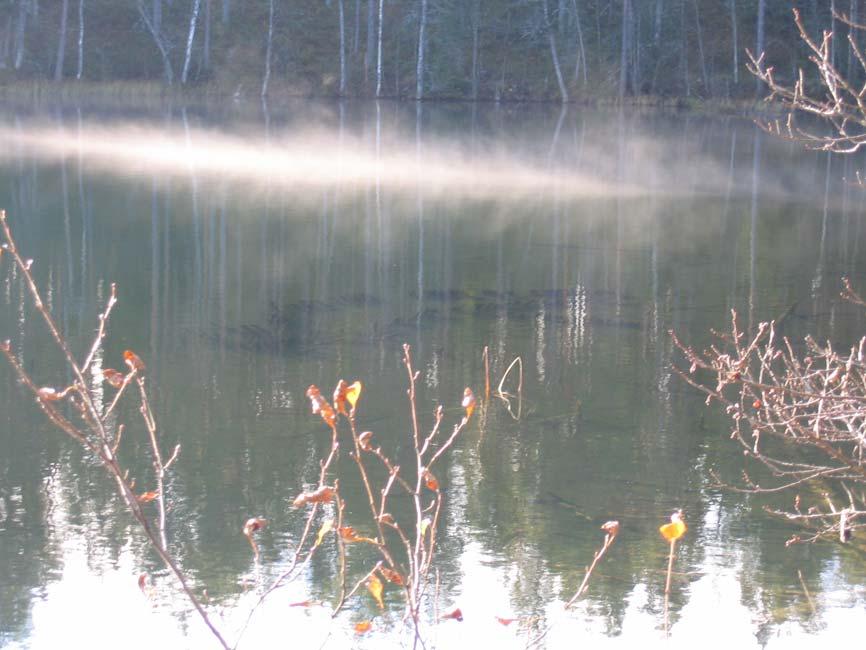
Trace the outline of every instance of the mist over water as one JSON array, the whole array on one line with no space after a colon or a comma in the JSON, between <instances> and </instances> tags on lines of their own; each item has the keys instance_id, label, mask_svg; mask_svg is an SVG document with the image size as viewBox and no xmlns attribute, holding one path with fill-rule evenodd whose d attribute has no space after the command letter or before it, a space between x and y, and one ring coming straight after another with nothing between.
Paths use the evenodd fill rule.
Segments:
<instances>
[{"instance_id":1,"label":"mist over water","mask_svg":"<svg viewBox=\"0 0 866 650\"><path fill-rule=\"evenodd\" d=\"M287 124L228 128L204 124L184 111L166 123L116 118L101 122L80 117L24 118L0 128L0 159L77 160L90 172L132 177L153 173L210 180L226 179L299 195L318 186L362 187L371 185L405 191L421 191L430 199L457 197L506 201L554 195L562 199L694 195L722 196L748 191L749 178L732 164L738 153L736 135L725 147L707 146L715 139L704 124L680 124L676 117L653 121L658 131L644 129L642 114L613 110L608 117L578 109L565 110L537 122L525 118L518 133L502 124L499 128L453 133L439 133L420 107L412 117L384 115L380 106L373 114L347 119L342 108L339 118L312 120L301 118ZM808 179L766 173L761 180L761 193L780 197L809 194ZM736 117L741 152L751 146L750 121Z\"/></svg>"},{"instance_id":2,"label":"mist over water","mask_svg":"<svg viewBox=\"0 0 866 650\"><path fill-rule=\"evenodd\" d=\"M521 649L526 638L493 616L556 619L548 647L693 647L711 637L737 648L838 646L860 629L866 589L858 558L837 547L784 547L793 530L761 513L762 501L717 489L708 469L736 481L745 465L728 441L729 421L676 379L669 328L700 348L737 308L747 326L786 313L785 333L797 341L808 332L844 347L866 329L865 315L837 300L841 276L866 287L866 231L860 194L840 179L853 176L854 161L795 149L765 136L751 122L635 112L424 106L422 110L389 104L352 106L319 117L274 115L265 123L179 110L159 116L98 116L73 111L7 120L0 139L0 199L58 320L79 350L88 343L110 282L118 282L120 296L100 363L116 367L126 347L144 357L165 445L181 442L182 457L172 469L169 535L178 558L208 590L209 606L232 638L262 586L286 566L304 518L288 504L315 475L327 440L303 393L312 382L329 389L340 376L366 382L358 422L399 457L406 445L405 374L398 361L402 342L414 346L423 422L439 403L455 418L464 385L482 386L481 350L488 345L494 383L518 354L525 364L524 409L518 422L496 403L483 430L472 426L438 474L448 499L440 530L440 609L457 603L466 619L429 628L431 643L443 648L483 645ZM100 474L24 400L10 373L0 369L0 645L16 648L105 647L205 646L208 642ZM367 597L356 599L335 622L324 608L287 608L287 603L334 598L336 552L323 547L304 576L268 601L243 647L271 647L276 639L309 647L401 647L399 598L387 596L384 613ZM10 338L42 382L58 382L59 365L4 260L0 282L0 338ZM684 507L690 530L678 551L669 643L660 629L667 548L657 530L674 507ZM600 524L614 517L623 531L573 616L560 616L601 540ZM270 520L261 537L262 565L256 568L239 528L254 514ZM343 478L349 521L363 521L364 494L348 468ZM130 429L126 456L134 474L147 477L150 465ZM140 571L152 574L157 596L148 602L135 584ZM370 637L355 638L350 625L367 617L376 621ZM803 594L798 569L814 598L816 613ZM95 611L104 634L89 634ZM356 568L369 558L355 548Z\"/></svg>"}]
</instances>

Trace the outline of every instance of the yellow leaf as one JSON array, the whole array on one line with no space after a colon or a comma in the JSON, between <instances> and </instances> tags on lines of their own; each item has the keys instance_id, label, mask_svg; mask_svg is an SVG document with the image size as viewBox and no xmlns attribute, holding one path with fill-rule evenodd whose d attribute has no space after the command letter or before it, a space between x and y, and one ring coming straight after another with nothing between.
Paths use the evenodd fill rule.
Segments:
<instances>
[{"instance_id":1,"label":"yellow leaf","mask_svg":"<svg viewBox=\"0 0 866 650\"><path fill-rule=\"evenodd\" d=\"M329 519L324 522L318 532L316 542L314 546L317 547L321 544L324 538L327 534L333 530L334 524L333 519Z\"/></svg>"},{"instance_id":2,"label":"yellow leaf","mask_svg":"<svg viewBox=\"0 0 866 650\"><path fill-rule=\"evenodd\" d=\"M432 523L429 517L427 517L422 520L421 525L421 535L424 536L431 523Z\"/></svg>"},{"instance_id":3,"label":"yellow leaf","mask_svg":"<svg viewBox=\"0 0 866 650\"><path fill-rule=\"evenodd\" d=\"M671 522L663 525L659 529L661 534L669 543L677 540L683 536L687 530L687 527L682 518L682 513L679 511L675 511L671 516Z\"/></svg>"},{"instance_id":4,"label":"yellow leaf","mask_svg":"<svg viewBox=\"0 0 866 650\"><path fill-rule=\"evenodd\" d=\"M367 582L367 587L371 594L377 602L380 608L384 609L384 603L382 598L383 588L383 583L375 574L370 576Z\"/></svg>"},{"instance_id":5,"label":"yellow leaf","mask_svg":"<svg viewBox=\"0 0 866 650\"><path fill-rule=\"evenodd\" d=\"M358 380L357 380L346 388L345 396L353 411L360 397L362 390L362 383Z\"/></svg>"}]
</instances>

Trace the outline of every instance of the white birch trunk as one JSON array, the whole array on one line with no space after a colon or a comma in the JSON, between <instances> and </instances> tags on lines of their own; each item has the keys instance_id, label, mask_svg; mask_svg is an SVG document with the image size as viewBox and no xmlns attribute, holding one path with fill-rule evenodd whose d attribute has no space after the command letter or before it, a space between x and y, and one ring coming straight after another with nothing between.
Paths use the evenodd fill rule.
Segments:
<instances>
[{"instance_id":1,"label":"white birch trunk","mask_svg":"<svg viewBox=\"0 0 866 650\"><path fill-rule=\"evenodd\" d=\"M85 32L84 13L84 0L79 0L78 13L79 28L78 37L78 52L76 78L79 81L82 77L83 72L84 50L84 36Z\"/></svg>"},{"instance_id":2,"label":"white birch trunk","mask_svg":"<svg viewBox=\"0 0 866 650\"><path fill-rule=\"evenodd\" d=\"M63 77L63 70L67 38L68 6L68 0L63 0L61 11L61 19L58 46L55 64L54 81L61 81Z\"/></svg>"},{"instance_id":3,"label":"white birch trunk","mask_svg":"<svg viewBox=\"0 0 866 650\"><path fill-rule=\"evenodd\" d=\"M153 0L152 10L153 22L153 26L157 33L161 33L162 15L162 0Z\"/></svg>"},{"instance_id":4,"label":"white birch trunk","mask_svg":"<svg viewBox=\"0 0 866 650\"><path fill-rule=\"evenodd\" d=\"M478 98L479 80L479 43L480 11L481 0L474 0L472 18L473 37L472 54L472 97L475 102Z\"/></svg>"},{"instance_id":5,"label":"white birch trunk","mask_svg":"<svg viewBox=\"0 0 866 650\"><path fill-rule=\"evenodd\" d=\"M419 21L419 29L417 53L416 80L416 99L423 99L423 87L424 59L426 39L427 5L427 0L420 0L420 5L421 9Z\"/></svg>"},{"instance_id":6,"label":"white birch trunk","mask_svg":"<svg viewBox=\"0 0 866 650\"><path fill-rule=\"evenodd\" d=\"M27 0L19 0L19 9L18 18L16 26L16 41L14 65L15 70L19 70L23 64L25 49L25 38L27 14Z\"/></svg>"},{"instance_id":7,"label":"white birch trunk","mask_svg":"<svg viewBox=\"0 0 866 650\"><path fill-rule=\"evenodd\" d=\"M573 0L573 5L574 9L577 35L579 48L575 66L574 79L576 82L582 69L582 72L584 85L588 84L586 55L582 30L582 26L578 9L577 0Z\"/></svg>"},{"instance_id":8,"label":"white birch trunk","mask_svg":"<svg viewBox=\"0 0 866 650\"><path fill-rule=\"evenodd\" d=\"M202 64L203 69L207 71L210 67L211 39L211 0L205 0L204 33L203 57Z\"/></svg>"},{"instance_id":9,"label":"white birch trunk","mask_svg":"<svg viewBox=\"0 0 866 650\"><path fill-rule=\"evenodd\" d=\"M553 27L550 20L548 3L547 0L542 0L542 6L544 26L547 33L549 46L555 73L562 101L565 104L568 100L568 95L561 69L555 39Z\"/></svg>"},{"instance_id":10,"label":"white birch trunk","mask_svg":"<svg viewBox=\"0 0 866 650\"><path fill-rule=\"evenodd\" d=\"M628 59L630 28L630 0L623 0L622 15L621 43L620 70L619 90L618 94L620 98L624 97L627 89L628 71Z\"/></svg>"},{"instance_id":11,"label":"white birch trunk","mask_svg":"<svg viewBox=\"0 0 866 650\"><path fill-rule=\"evenodd\" d=\"M267 96L269 83L271 72L271 64L274 16L274 0L269 0L269 10L268 29L266 45L265 68L261 92L261 97L264 98Z\"/></svg>"},{"instance_id":12,"label":"white birch trunk","mask_svg":"<svg viewBox=\"0 0 866 650\"><path fill-rule=\"evenodd\" d=\"M375 6L376 8L375 0L367 0L368 4L366 42L366 47L364 57L364 76L365 84L369 82L370 74L370 70L372 66L373 58L373 54L375 46Z\"/></svg>"},{"instance_id":13,"label":"white birch trunk","mask_svg":"<svg viewBox=\"0 0 866 650\"><path fill-rule=\"evenodd\" d=\"M347 82L346 79L346 58L345 33L344 0L338 0L339 25L340 71L340 78L339 93L341 96L345 95Z\"/></svg>"},{"instance_id":14,"label":"white birch trunk","mask_svg":"<svg viewBox=\"0 0 866 650\"><path fill-rule=\"evenodd\" d=\"M379 0L378 11L378 28L377 51L377 74L376 97L381 97L383 64L383 50L382 46L383 28L383 18L384 0Z\"/></svg>"},{"instance_id":15,"label":"white birch trunk","mask_svg":"<svg viewBox=\"0 0 866 650\"><path fill-rule=\"evenodd\" d=\"M192 50L201 4L201 0L193 0L193 5L190 20L186 45L183 69L182 68L181 82L184 86L187 83L192 55Z\"/></svg>"},{"instance_id":16,"label":"white birch trunk","mask_svg":"<svg viewBox=\"0 0 866 650\"><path fill-rule=\"evenodd\" d=\"M693 4L695 12L696 26L700 61L704 88L704 93L709 97L709 82L704 53L702 31L697 0L693 0Z\"/></svg>"},{"instance_id":17,"label":"white birch trunk","mask_svg":"<svg viewBox=\"0 0 866 650\"><path fill-rule=\"evenodd\" d=\"M733 70L733 80L735 85L737 85L739 80L739 74L738 53L739 51L736 12L736 0L730 0L730 7L732 31Z\"/></svg>"},{"instance_id":18,"label":"white birch trunk","mask_svg":"<svg viewBox=\"0 0 866 650\"><path fill-rule=\"evenodd\" d=\"M765 45L765 11L766 7L765 0L758 0L758 8L756 34L756 48L755 55L760 56L764 53ZM762 89L763 83L759 78L756 78L756 94L760 94Z\"/></svg>"},{"instance_id":19,"label":"white birch trunk","mask_svg":"<svg viewBox=\"0 0 866 650\"><path fill-rule=\"evenodd\" d=\"M359 50L361 12L361 0L355 0L355 8L354 25L352 51L356 56Z\"/></svg>"},{"instance_id":20,"label":"white birch trunk","mask_svg":"<svg viewBox=\"0 0 866 650\"><path fill-rule=\"evenodd\" d=\"M137 5L139 14L150 32L159 51L162 59L166 81L168 85L173 85L173 70L166 45L163 40L152 19L142 4L141 0L138 0Z\"/></svg>"}]
</instances>

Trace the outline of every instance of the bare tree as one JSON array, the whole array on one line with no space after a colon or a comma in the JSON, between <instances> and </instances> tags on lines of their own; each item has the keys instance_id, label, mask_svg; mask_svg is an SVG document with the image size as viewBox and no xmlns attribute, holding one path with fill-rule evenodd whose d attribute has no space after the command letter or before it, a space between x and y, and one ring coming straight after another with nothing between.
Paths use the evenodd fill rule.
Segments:
<instances>
[{"instance_id":1,"label":"bare tree","mask_svg":"<svg viewBox=\"0 0 866 650\"><path fill-rule=\"evenodd\" d=\"M620 68L619 90L618 93L620 98L624 97L627 89L628 73L628 53L630 46L631 22L631 4L630 0L622 0L622 26L621 45Z\"/></svg>"},{"instance_id":2,"label":"bare tree","mask_svg":"<svg viewBox=\"0 0 866 650\"><path fill-rule=\"evenodd\" d=\"M163 63L165 79L167 84L170 85L174 82L174 74L173 69L169 55L168 46L159 29L156 24L155 19L150 16L144 7L141 0L137 0L137 7L139 14L152 37L160 53Z\"/></svg>"},{"instance_id":3,"label":"bare tree","mask_svg":"<svg viewBox=\"0 0 866 650\"><path fill-rule=\"evenodd\" d=\"M542 0L542 11L543 27L546 33L549 47L559 90L561 99L563 103L568 103L568 92L564 80L560 64L554 32L550 17L550 13L547 0Z\"/></svg>"},{"instance_id":4,"label":"bare tree","mask_svg":"<svg viewBox=\"0 0 866 650\"><path fill-rule=\"evenodd\" d=\"M796 535L789 540L790 544L832 537L846 543L854 530L866 528L866 353L866 336L847 352L837 352L829 343L821 344L807 336L805 354L797 353L792 342L778 334L774 323L761 323L752 335L740 328L736 313L732 312L731 330L705 351L698 351L673 338L690 367L677 371L687 382L707 395L707 403L719 402L733 421L731 438L741 447L744 456L762 467L762 479L743 472L743 482L733 486L715 478L729 489L755 494L793 493L791 509L767 509L772 513L810 529L810 536ZM866 308L866 304L846 281L843 296Z\"/></svg>"},{"instance_id":5,"label":"bare tree","mask_svg":"<svg viewBox=\"0 0 866 650\"><path fill-rule=\"evenodd\" d=\"M269 8L268 25L265 60L265 68L261 91L261 97L265 98L268 92L269 82L271 74L271 63L273 34L274 12L274 0L269 0Z\"/></svg>"},{"instance_id":6,"label":"bare tree","mask_svg":"<svg viewBox=\"0 0 866 650\"><path fill-rule=\"evenodd\" d=\"M377 74L376 97L380 97L382 88L383 56L382 40L383 36L383 28L384 0L379 0L378 9L378 27L377 50Z\"/></svg>"},{"instance_id":7,"label":"bare tree","mask_svg":"<svg viewBox=\"0 0 866 650\"><path fill-rule=\"evenodd\" d=\"M346 53L345 30L344 0L338 0L339 26L339 40L340 78L339 93L341 96L345 95L347 82L346 77Z\"/></svg>"},{"instance_id":8,"label":"bare tree","mask_svg":"<svg viewBox=\"0 0 866 650\"><path fill-rule=\"evenodd\" d=\"M79 0L78 11L78 19L79 25L77 49L78 55L76 73L76 79L80 80L83 74L84 52L84 36L85 32L84 13L84 8L85 0Z\"/></svg>"},{"instance_id":9,"label":"bare tree","mask_svg":"<svg viewBox=\"0 0 866 650\"><path fill-rule=\"evenodd\" d=\"M739 60L738 62L739 50L736 13L736 0L729 0L732 34L732 63L733 81L734 85L737 85L739 81Z\"/></svg>"},{"instance_id":10,"label":"bare tree","mask_svg":"<svg viewBox=\"0 0 866 650\"><path fill-rule=\"evenodd\" d=\"M15 70L20 70L24 62L25 50L25 44L26 28L28 8L28 0L18 0L18 15L16 23L15 54L13 66Z\"/></svg>"},{"instance_id":11,"label":"bare tree","mask_svg":"<svg viewBox=\"0 0 866 650\"><path fill-rule=\"evenodd\" d=\"M201 0L193 0L193 4L191 14L187 39L183 68L182 67L181 83L185 85L188 80L188 76L192 54L192 50L196 31L201 4Z\"/></svg>"},{"instance_id":12,"label":"bare tree","mask_svg":"<svg viewBox=\"0 0 866 650\"><path fill-rule=\"evenodd\" d=\"M61 18L56 59L55 63L54 78L55 81L60 81L63 76L63 69L67 37L68 7L68 0L62 0L61 14Z\"/></svg>"},{"instance_id":13,"label":"bare tree","mask_svg":"<svg viewBox=\"0 0 866 650\"><path fill-rule=\"evenodd\" d=\"M820 40L815 40L808 34L799 12L794 8L794 18L800 37L811 53L810 59L815 68L823 95L810 93L805 72L801 69L792 85L777 81L773 67L767 65L762 52L757 56L750 52L748 68L770 91L767 100L779 102L788 111L787 120L766 122L761 125L769 131L804 143L811 148L842 153L856 153L866 142L866 86L857 86L838 70L833 61L833 32L824 30ZM834 20L849 25L848 42L862 70L866 72L866 59L855 38L856 33L866 30L866 25L855 23L842 14L834 14ZM796 113L804 113L821 118L824 122L802 127L796 123ZM824 127L828 122L831 128L829 133Z\"/></svg>"},{"instance_id":14,"label":"bare tree","mask_svg":"<svg viewBox=\"0 0 866 650\"><path fill-rule=\"evenodd\" d=\"M423 94L424 59L426 43L427 9L427 0L420 0L420 8L418 37L417 54L416 77L416 99L423 99Z\"/></svg>"}]
</instances>

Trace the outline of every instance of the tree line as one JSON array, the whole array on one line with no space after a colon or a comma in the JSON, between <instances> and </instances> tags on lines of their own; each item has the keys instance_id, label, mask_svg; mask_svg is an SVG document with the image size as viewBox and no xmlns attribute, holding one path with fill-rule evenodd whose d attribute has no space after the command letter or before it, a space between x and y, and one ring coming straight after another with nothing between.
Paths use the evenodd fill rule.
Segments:
<instances>
[{"instance_id":1,"label":"tree line","mask_svg":"<svg viewBox=\"0 0 866 650\"><path fill-rule=\"evenodd\" d=\"M818 37L823 29L834 29L833 59L836 66L857 76L856 53L847 40L849 27L834 14L849 16L854 23L866 19L866 8L860 0L3 0L0 4L0 80L7 84L20 80L152 81L174 86L207 86L239 95L276 94L495 100L583 100L601 97L753 98L762 92L755 79L745 71L746 51L766 52L780 78L792 78L808 58L792 19L792 8L799 9L808 30Z\"/></svg>"}]
</instances>

